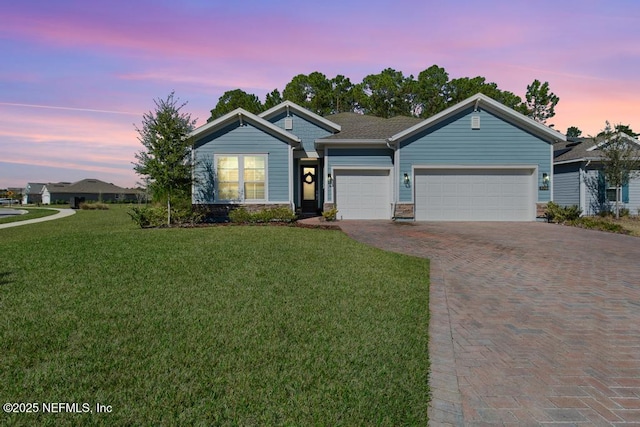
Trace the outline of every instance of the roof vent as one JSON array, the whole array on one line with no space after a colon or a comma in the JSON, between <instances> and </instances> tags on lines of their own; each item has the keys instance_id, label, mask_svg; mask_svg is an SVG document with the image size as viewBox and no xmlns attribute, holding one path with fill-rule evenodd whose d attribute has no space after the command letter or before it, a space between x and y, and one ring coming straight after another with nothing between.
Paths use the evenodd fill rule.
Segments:
<instances>
[{"instance_id":1,"label":"roof vent","mask_svg":"<svg viewBox=\"0 0 640 427\"><path fill-rule=\"evenodd\" d=\"M473 115L471 118L471 129L478 130L476 129L480 129L480 116L476 115Z\"/></svg>"},{"instance_id":2,"label":"roof vent","mask_svg":"<svg viewBox=\"0 0 640 427\"><path fill-rule=\"evenodd\" d=\"M292 130L293 128L293 118L291 117L286 117L284 122L284 126L285 130Z\"/></svg>"}]
</instances>

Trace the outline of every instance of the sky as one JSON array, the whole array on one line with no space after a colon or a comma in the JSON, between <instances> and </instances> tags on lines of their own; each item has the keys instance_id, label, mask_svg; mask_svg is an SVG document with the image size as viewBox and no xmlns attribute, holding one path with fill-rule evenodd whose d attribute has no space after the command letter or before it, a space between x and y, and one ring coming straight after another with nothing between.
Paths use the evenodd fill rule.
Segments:
<instances>
[{"instance_id":1,"label":"sky","mask_svg":"<svg viewBox=\"0 0 640 427\"><path fill-rule=\"evenodd\" d=\"M210 0L24 0L2 3L0 19L0 188L25 186L27 182L70 182L92 177L130 188L142 180L132 171L136 153L143 149L135 128L141 126L143 114L154 110L154 100L166 98L173 90L198 125L204 124L223 92L239 88L262 99L275 88L282 91L295 75L319 71L331 79L341 73L357 84L367 75L391 68L414 76L434 64L444 68L451 78L480 76L524 98L527 86L535 79L546 82L559 99L555 116L547 122L563 133L571 125L582 129L583 136L594 135L604 128L606 121L630 125L633 130L640 133L640 1L634 0L390 0L304 2L289 0L245 0L241 2Z\"/></svg>"}]
</instances>

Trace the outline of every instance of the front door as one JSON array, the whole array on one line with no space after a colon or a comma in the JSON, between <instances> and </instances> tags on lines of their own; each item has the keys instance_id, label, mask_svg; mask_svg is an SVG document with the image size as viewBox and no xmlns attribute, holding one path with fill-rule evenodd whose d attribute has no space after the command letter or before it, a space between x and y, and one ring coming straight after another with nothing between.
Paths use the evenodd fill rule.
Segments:
<instances>
[{"instance_id":1,"label":"front door","mask_svg":"<svg viewBox=\"0 0 640 427\"><path fill-rule=\"evenodd\" d=\"M301 206L303 214L317 214L318 198L317 172L318 168L317 165L303 165L301 168L301 198L302 202Z\"/></svg>"}]
</instances>

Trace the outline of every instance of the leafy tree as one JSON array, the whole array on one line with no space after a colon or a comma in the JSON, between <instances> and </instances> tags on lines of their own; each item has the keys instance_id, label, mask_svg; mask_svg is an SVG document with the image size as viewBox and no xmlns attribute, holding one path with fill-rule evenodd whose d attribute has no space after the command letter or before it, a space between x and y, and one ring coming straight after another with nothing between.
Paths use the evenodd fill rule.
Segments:
<instances>
[{"instance_id":1,"label":"leafy tree","mask_svg":"<svg viewBox=\"0 0 640 427\"><path fill-rule=\"evenodd\" d=\"M294 77L290 83L288 83L283 92L283 98L291 101L319 115L326 115L332 112L331 104L332 90L332 84L323 73L313 72L308 75L300 74Z\"/></svg>"},{"instance_id":2,"label":"leafy tree","mask_svg":"<svg viewBox=\"0 0 640 427\"><path fill-rule=\"evenodd\" d=\"M180 111L187 103L179 104L172 91L167 98L155 100L155 111L144 113L141 128L134 126L139 135L138 139L146 149L135 154L137 161L134 165L134 170L148 182L155 198L166 198L168 211L167 224L171 224L171 201L173 197L188 196L191 190L192 178L191 146L187 139L188 135L195 127L195 122L189 114Z\"/></svg>"},{"instance_id":3,"label":"leafy tree","mask_svg":"<svg viewBox=\"0 0 640 427\"><path fill-rule=\"evenodd\" d=\"M415 94L414 105L412 109L413 114L422 118L428 118L447 108L449 104L449 77L444 68L434 65L419 73L417 81L415 85Z\"/></svg>"},{"instance_id":4,"label":"leafy tree","mask_svg":"<svg viewBox=\"0 0 640 427\"><path fill-rule=\"evenodd\" d=\"M357 109L358 88L351 82L349 78L342 75L338 75L330 80L331 90L331 98L330 103L331 109L331 113L352 112Z\"/></svg>"},{"instance_id":5,"label":"leafy tree","mask_svg":"<svg viewBox=\"0 0 640 427\"><path fill-rule=\"evenodd\" d=\"M266 95L265 103L264 103L263 107L265 111L283 102L284 100L278 89L274 89L274 90Z\"/></svg>"},{"instance_id":6,"label":"leafy tree","mask_svg":"<svg viewBox=\"0 0 640 427\"><path fill-rule=\"evenodd\" d=\"M547 120L555 116L555 107L559 101L559 97L549 90L549 83L547 82L542 83L536 79L527 87L526 102L527 115L538 122L545 124Z\"/></svg>"},{"instance_id":7,"label":"leafy tree","mask_svg":"<svg viewBox=\"0 0 640 427\"><path fill-rule=\"evenodd\" d=\"M628 184L631 179L640 176L640 152L637 145L626 137L624 133L618 132L612 128L608 120L604 129L600 134L598 150L601 152L602 165L602 172L608 186L616 188L615 214L619 219L621 191L622 187ZM618 129L620 125L614 128Z\"/></svg>"},{"instance_id":8,"label":"leafy tree","mask_svg":"<svg viewBox=\"0 0 640 427\"><path fill-rule=\"evenodd\" d=\"M360 86L362 90L361 95L360 103L364 113L387 118L399 115L410 116L413 102L413 82L414 84L413 76L405 77L402 72L387 68L380 73L366 76Z\"/></svg>"},{"instance_id":9,"label":"leafy tree","mask_svg":"<svg viewBox=\"0 0 640 427\"><path fill-rule=\"evenodd\" d=\"M576 138L581 136L582 132L579 128L575 126L572 126L567 129L566 134L567 137L572 137Z\"/></svg>"},{"instance_id":10,"label":"leafy tree","mask_svg":"<svg viewBox=\"0 0 640 427\"><path fill-rule=\"evenodd\" d=\"M480 76L472 78L464 77L451 80L448 86L448 91L449 95L448 104L450 106L462 101L478 93L482 93L493 98L497 90L497 85L494 83L487 83L485 78Z\"/></svg>"},{"instance_id":11,"label":"leafy tree","mask_svg":"<svg viewBox=\"0 0 640 427\"><path fill-rule=\"evenodd\" d=\"M210 122L238 108L242 108L252 113L256 114L263 111L263 107L259 99L256 95L247 93L240 89L235 89L224 93L219 99L214 109L211 110L211 115L207 122Z\"/></svg>"},{"instance_id":12,"label":"leafy tree","mask_svg":"<svg viewBox=\"0 0 640 427\"><path fill-rule=\"evenodd\" d=\"M631 129L629 125L627 125L619 124L615 126L615 131L620 133L624 133L632 137L635 137L639 134L634 133L632 129Z\"/></svg>"}]
</instances>

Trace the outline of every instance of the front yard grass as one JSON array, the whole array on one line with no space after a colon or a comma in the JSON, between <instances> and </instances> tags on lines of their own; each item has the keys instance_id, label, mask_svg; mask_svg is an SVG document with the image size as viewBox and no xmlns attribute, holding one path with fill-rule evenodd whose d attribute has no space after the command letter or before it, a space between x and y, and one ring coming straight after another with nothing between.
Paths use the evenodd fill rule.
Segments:
<instances>
[{"instance_id":1,"label":"front yard grass","mask_svg":"<svg viewBox=\"0 0 640 427\"><path fill-rule=\"evenodd\" d=\"M25 210L29 212L22 215L14 215L0 218L0 224L15 222L44 217L56 214L58 211L51 209L39 208L23 207L20 206L12 208L18 210Z\"/></svg>"},{"instance_id":2,"label":"front yard grass","mask_svg":"<svg viewBox=\"0 0 640 427\"><path fill-rule=\"evenodd\" d=\"M40 414L0 414L0 424L11 425L284 425L426 425L428 397L428 261L382 251L351 241L342 232L284 227L238 226L185 229L138 229L128 217L122 205L106 211L84 211L60 220L0 230L0 402L40 402ZM89 403L93 413L42 413L42 402ZM111 406L111 413L95 413L97 403Z\"/></svg>"}]
</instances>

